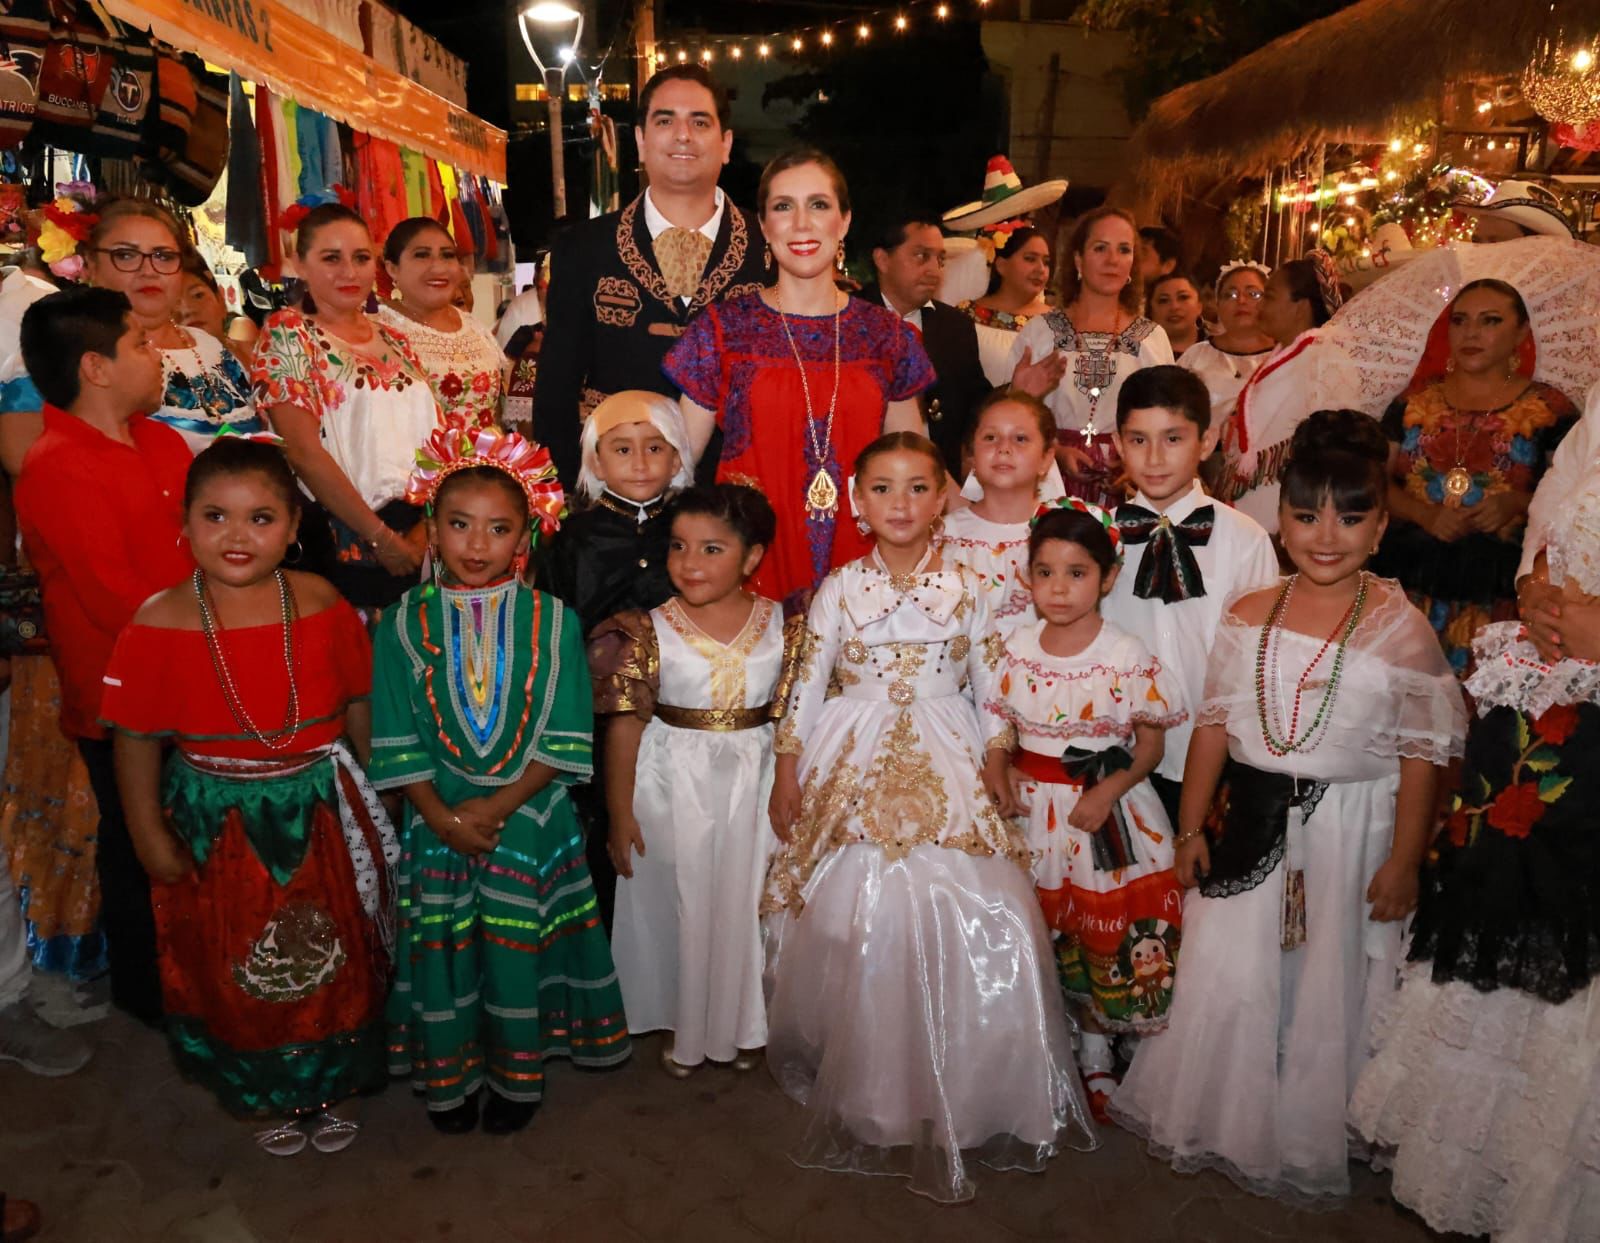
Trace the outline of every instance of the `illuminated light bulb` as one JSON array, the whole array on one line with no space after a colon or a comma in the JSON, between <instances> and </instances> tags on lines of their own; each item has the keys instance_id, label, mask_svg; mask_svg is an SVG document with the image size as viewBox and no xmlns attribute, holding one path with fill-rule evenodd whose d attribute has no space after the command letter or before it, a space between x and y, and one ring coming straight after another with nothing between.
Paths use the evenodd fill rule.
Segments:
<instances>
[{"instance_id":1,"label":"illuminated light bulb","mask_svg":"<svg viewBox=\"0 0 1600 1243\"><path fill-rule=\"evenodd\" d=\"M742 59L742 46L736 46L731 49L730 54L733 60L737 60Z\"/></svg>"},{"instance_id":2,"label":"illuminated light bulb","mask_svg":"<svg viewBox=\"0 0 1600 1243\"><path fill-rule=\"evenodd\" d=\"M947 19L949 15L949 8L947 4L942 3L937 6L935 12L937 18L941 20Z\"/></svg>"},{"instance_id":3,"label":"illuminated light bulb","mask_svg":"<svg viewBox=\"0 0 1600 1243\"><path fill-rule=\"evenodd\" d=\"M1354 227L1356 223L1355 217L1351 216L1347 216L1344 221L1346 228Z\"/></svg>"},{"instance_id":4,"label":"illuminated light bulb","mask_svg":"<svg viewBox=\"0 0 1600 1243\"><path fill-rule=\"evenodd\" d=\"M791 40L791 47L793 51L798 52L803 50L803 40L797 36Z\"/></svg>"},{"instance_id":5,"label":"illuminated light bulb","mask_svg":"<svg viewBox=\"0 0 1600 1243\"><path fill-rule=\"evenodd\" d=\"M1574 70L1581 73L1586 72L1593 67L1595 60L1593 53L1588 48L1581 48L1573 54L1571 63Z\"/></svg>"},{"instance_id":6,"label":"illuminated light bulb","mask_svg":"<svg viewBox=\"0 0 1600 1243\"><path fill-rule=\"evenodd\" d=\"M1419 155L1426 150L1426 144L1419 142L1413 145L1413 153Z\"/></svg>"},{"instance_id":7,"label":"illuminated light bulb","mask_svg":"<svg viewBox=\"0 0 1600 1243\"><path fill-rule=\"evenodd\" d=\"M767 58L770 54L770 45L764 42L758 45L758 54L762 59Z\"/></svg>"},{"instance_id":8,"label":"illuminated light bulb","mask_svg":"<svg viewBox=\"0 0 1600 1243\"><path fill-rule=\"evenodd\" d=\"M1384 181L1392 183L1399 179L1399 174L1391 169L1385 175Z\"/></svg>"},{"instance_id":9,"label":"illuminated light bulb","mask_svg":"<svg viewBox=\"0 0 1600 1243\"><path fill-rule=\"evenodd\" d=\"M1401 151L1403 146L1402 139L1395 138L1390 141L1389 146L1390 151L1397 153Z\"/></svg>"},{"instance_id":10,"label":"illuminated light bulb","mask_svg":"<svg viewBox=\"0 0 1600 1243\"><path fill-rule=\"evenodd\" d=\"M820 38L820 42L825 46L831 46L833 42L833 35L831 31L824 31Z\"/></svg>"},{"instance_id":11,"label":"illuminated light bulb","mask_svg":"<svg viewBox=\"0 0 1600 1243\"><path fill-rule=\"evenodd\" d=\"M1487 100L1479 102L1476 106L1476 111L1480 114L1485 114L1491 111L1493 107L1492 101Z\"/></svg>"},{"instance_id":12,"label":"illuminated light bulb","mask_svg":"<svg viewBox=\"0 0 1600 1243\"><path fill-rule=\"evenodd\" d=\"M870 36L870 27L865 23L861 23L857 28L858 39L865 40Z\"/></svg>"},{"instance_id":13,"label":"illuminated light bulb","mask_svg":"<svg viewBox=\"0 0 1600 1243\"><path fill-rule=\"evenodd\" d=\"M1497 143L1493 140L1489 140L1487 144L1487 149L1494 152L1497 148Z\"/></svg>"},{"instance_id":14,"label":"illuminated light bulb","mask_svg":"<svg viewBox=\"0 0 1600 1243\"><path fill-rule=\"evenodd\" d=\"M897 15L894 22L895 29L899 31L905 31L908 26L907 18L903 15Z\"/></svg>"},{"instance_id":15,"label":"illuminated light bulb","mask_svg":"<svg viewBox=\"0 0 1600 1243\"><path fill-rule=\"evenodd\" d=\"M686 62L688 58L687 50L682 49L678 49L677 58L680 63Z\"/></svg>"}]
</instances>

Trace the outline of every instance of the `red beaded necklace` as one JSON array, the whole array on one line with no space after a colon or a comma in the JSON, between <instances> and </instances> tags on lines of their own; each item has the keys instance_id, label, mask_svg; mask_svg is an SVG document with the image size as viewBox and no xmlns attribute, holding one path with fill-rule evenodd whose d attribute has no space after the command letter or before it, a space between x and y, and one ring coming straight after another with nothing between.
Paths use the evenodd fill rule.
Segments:
<instances>
[{"instance_id":1,"label":"red beaded necklace","mask_svg":"<svg viewBox=\"0 0 1600 1243\"><path fill-rule=\"evenodd\" d=\"M1293 752L1306 753L1316 748L1331 722L1331 709L1337 695L1347 644L1364 610L1369 574L1362 570L1355 597L1344 615L1331 631L1297 682L1286 735L1280 738L1273 726L1281 723L1275 704L1269 712L1267 682L1278 688L1278 656L1281 645L1281 631L1298 574L1289 577L1276 599L1261 630L1255 665L1255 684L1258 718L1264 744L1273 756L1281 758ZM1337 638L1337 643L1326 691L1315 715L1304 734L1297 736L1302 700L1312 674Z\"/></svg>"}]
</instances>

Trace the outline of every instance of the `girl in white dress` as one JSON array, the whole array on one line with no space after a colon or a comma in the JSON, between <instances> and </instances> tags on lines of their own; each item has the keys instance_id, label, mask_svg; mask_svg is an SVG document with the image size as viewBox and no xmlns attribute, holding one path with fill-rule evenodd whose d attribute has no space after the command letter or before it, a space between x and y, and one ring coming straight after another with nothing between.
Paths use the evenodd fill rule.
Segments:
<instances>
[{"instance_id":1,"label":"girl in white dress","mask_svg":"<svg viewBox=\"0 0 1600 1243\"><path fill-rule=\"evenodd\" d=\"M1394 989L1403 921L1416 904L1418 870L1432 820L1437 768L1461 753L1466 710L1430 626L1394 581L1373 578L1364 568L1383 530L1387 446L1375 422L1355 411L1322 411L1299 426L1284 472L1281 512L1285 549L1299 570L1278 587L1248 592L1231 601L1222 618L1186 763L1175 870L1183 884L1200 883L1184 907L1183 980L1172 1002L1168 1031L1143 1040L1110 1112L1182 1172L1214 1167L1251 1192L1308 1201L1349 1194L1345 1106L1367 1057L1369 1016Z\"/></svg>"},{"instance_id":2,"label":"girl in white dress","mask_svg":"<svg viewBox=\"0 0 1600 1243\"><path fill-rule=\"evenodd\" d=\"M807 1107L807 1129L794 1159L804 1167L908 1175L913 1190L946 1203L972 1198L968 1158L1004 1169L1039 1170L1062 1145L1097 1146L1077 1076L1047 931L1028 880L1028 845L1005 816L1013 811L1005 737L983 738L973 699L991 700L1003 641L989 629L987 606L971 572L947 563L931 539L946 482L940 451L920 434L891 432L867 447L855 462L854 504L877 539L873 553L830 573L818 590L807 618L797 677L778 736L771 823L784 845L774 859L767 886L768 1063L784 1091Z\"/></svg>"},{"instance_id":3,"label":"girl in white dress","mask_svg":"<svg viewBox=\"0 0 1600 1243\"><path fill-rule=\"evenodd\" d=\"M677 594L656 609L621 613L597 627L588 644L597 712L614 716L606 735L606 788L609 816L608 852L618 875L612 945L631 1033L664 1031L659 1060L670 1075L685 1079L707 1059L752 1070L767 1039L758 908L773 839L766 814L772 779L772 725L785 649L783 619L776 605L743 589L773 537L775 518L764 496L749 487L722 484L685 491L671 503L667 568Z\"/></svg>"},{"instance_id":4,"label":"girl in white dress","mask_svg":"<svg viewBox=\"0 0 1600 1243\"><path fill-rule=\"evenodd\" d=\"M1040 400L1029 395L1000 390L985 398L975 413L967 446L973 469L961 492L970 505L945 514L941 550L947 558L972 570L981 584L994 628L1003 635L1035 619L1026 574L1029 521L1040 502L1061 496L1063 489L1053 453L1055 429L1053 416Z\"/></svg>"},{"instance_id":5,"label":"girl in white dress","mask_svg":"<svg viewBox=\"0 0 1600 1243\"><path fill-rule=\"evenodd\" d=\"M1040 507L1028 540L1029 570L1038 621L1010 635L1001 665L996 698L984 706L996 721L1015 729L1019 744L1011 774L1026 813L1036 889L1048 924L1058 934L1057 957L1063 987L1077 1005L1081 1027L1079 1059L1092 1108L1100 1121L1116 1084L1108 1032L1149 1033L1165 1028L1178 954L1182 899L1173 868L1173 833L1158 794L1146 779L1163 757L1165 730L1187 719L1172 683L1140 639L1101 619L1098 605L1115 583L1121 562L1116 524L1106 512L1073 497Z\"/></svg>"}]
</instances>

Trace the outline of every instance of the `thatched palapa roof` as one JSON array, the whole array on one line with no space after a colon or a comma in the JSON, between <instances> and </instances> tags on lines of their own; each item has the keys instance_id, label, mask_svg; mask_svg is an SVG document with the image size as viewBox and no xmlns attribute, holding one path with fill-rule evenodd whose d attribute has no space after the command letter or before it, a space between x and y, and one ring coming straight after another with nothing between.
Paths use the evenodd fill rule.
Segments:
<instances>
[{"instance_id":1,"label":"thatched palapa roof","mask_svg":"<svg viewBox=\"0 0 1600 1243\"><path fill-rule=\"evenodd\" d=\"M1132 187L1136 196L1169 198L1186 182L1211 177L1261 175L1319 143L1382 141L1397 116L1433 111L1449 81L1517 73L1524 67L1551 17L1552 0L1363 0L1284 36L1213 76L1160 96L1132 137ZM1555 0L1553 20L1575 36L1590 38L1600 27L1600 0Z\"/></svg>"}]
</instances>

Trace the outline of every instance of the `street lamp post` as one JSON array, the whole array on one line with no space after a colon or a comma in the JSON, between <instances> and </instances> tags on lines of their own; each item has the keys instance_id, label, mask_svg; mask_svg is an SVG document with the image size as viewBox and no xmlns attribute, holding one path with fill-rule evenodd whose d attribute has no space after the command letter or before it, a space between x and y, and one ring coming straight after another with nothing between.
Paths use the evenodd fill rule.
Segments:
<instances>
[{"instance_id":1,"label":"street lamp post","mask_svg":"<svg viewBox=\"0 0 1600 1243\"><path fill-rule=\"evenodd\" d=\"M541 0L518 12L519 27L525 47L541 74L546 87L551 149L553 217L560 218L566 211L562 116L565 90L564 83L566 69L576 56L583 25L583 15L579 10L558 0ZM530 33L530 23L557 41L549 65L540 54ZM570 40L565 37L565 29L571 26Z\"/></svg>"}]
</instances>

